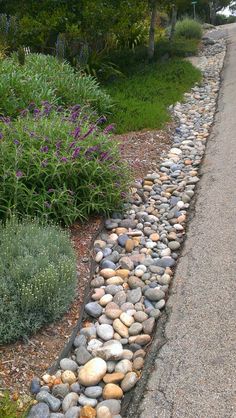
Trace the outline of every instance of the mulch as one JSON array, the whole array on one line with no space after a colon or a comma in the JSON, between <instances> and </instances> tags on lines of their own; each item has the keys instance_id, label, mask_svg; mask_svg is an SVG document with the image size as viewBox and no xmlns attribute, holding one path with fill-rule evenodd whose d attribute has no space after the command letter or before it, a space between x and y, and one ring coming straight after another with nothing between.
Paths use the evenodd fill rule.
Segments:
<instances>
[{"instance_id":1,"label":"mulch","mask_svg":"<svg viewBox=\"0 0 236 418\"><path fill-rule=\"evenodd\" d=\"M103 224L102 218L98 216L90 218L88 222L75 224L70 228L72 241L77 254L77 265L79 273L78 285L75 299L69 310L61 320L44 327L35 335L30 338L26 341L21 341L0 347L0 390L8 389L12 393L21 395L29 393L29 386L31 381L34 376L41 376L54 363L70 336L77 322L80 315L80 311L85 294L86 284L90 278L90 270L91 248L92 244ZM133 132L124 135L114 136L113 140L117 140L121 147L122 157L128 164L131 168L133 174L136 179L141 179L151 170L155 170L155 166L160 160L161 153L171 146L171 133L175 123L170 123L163 131L153 131Z\"/></svg>"}]
</instances>

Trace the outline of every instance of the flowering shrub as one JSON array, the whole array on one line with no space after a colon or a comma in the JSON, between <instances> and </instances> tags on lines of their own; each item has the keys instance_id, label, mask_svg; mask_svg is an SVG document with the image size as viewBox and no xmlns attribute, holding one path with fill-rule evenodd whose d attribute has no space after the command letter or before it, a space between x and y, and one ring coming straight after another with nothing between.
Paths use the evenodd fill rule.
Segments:
<instances>
[{"instance_id":1,"label":"flowering shrub","mask_svg":"<svg viewBox=\"0 0 236 418\"><path fill-rule=\"evenodd\" d=\"M36 221L19 223L14 217L4 225L0 224L0 250L1 254L0 261L0 343L7 343L34 332L44 324L58 318L66 311L74 296L76 283L76 261L74 252L70 242L69 235L53 225L41 225Z\"/></svg>"},{"instance_id":2,"label":"flowering shrub","mask_svg":"<svg viewBox=\"0 0 236 418\"><path fill-rule=\"evenodd\" d=\"M21 117L14 121L2 116L0 123L0 218L4 219L14 213L21 217L27 215L56 220L68 225L79 219L84 218L93 212L106 213L117 208L121 203L122 194L128 187L127 171L120 161L118 147L112 140L109 134L112 125L104 129L98 128L103 118L99 118L96 123L90 123L91 117L78 106L74 106L67 111L57 108L46 102L40 108L36 108L33 104L27 109L23 111Z\"/></svg>"},{"instance_id":3,"label":"flowering shrub","mask_svg":"<svg viewBox=\"0 0 236 418\"><path fill-rule=\"evenodd\" d=\"M29 54L26 57L24 66L19 64L17 54L13 54L12 57L0 61L0 111L4 114L10 116L14 116L18 115L20 111L29 105L32 101L39 106L42 100L65 106L72 105L79 103L83 105L89 105L100 114L108 112L111 107L111 99L106 93L102 91L96 80L91 76L87 75L83 75L70 66L67 62L63 62L52 56L40 54Z\"/></svg>"}]
</instances>

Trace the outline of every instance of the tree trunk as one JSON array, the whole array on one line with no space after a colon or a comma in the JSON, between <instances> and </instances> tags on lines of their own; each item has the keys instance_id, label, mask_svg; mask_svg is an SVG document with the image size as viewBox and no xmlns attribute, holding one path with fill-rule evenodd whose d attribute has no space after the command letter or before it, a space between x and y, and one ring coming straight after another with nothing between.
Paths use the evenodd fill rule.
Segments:
<instances>
[{"instance_id":1,"label":"tree trunk","mask_svg":"<svg viewBox=\"0 0 236 418\"><path fill-rule=\"evenodd\" d=\"M172 8L171 24L171 28L170 33L169 40L172 41L174 36L176 23L177 17L177 9L175 5L173 5Z\"/></svg>"},{"instance_id":2,"label":"tree trunk","mask_svg":"<svg viewBox=\"0 0 236 418\"><path fill-rule=\"evenodd\" d=\"M210 23L214 25L215 25L216 21L216 2L213 0L214 1L210 1L209 5L210 9Z\"/></svg>"},{"instance_id":3,"label":"tree trunk","mask_svg":"<svg viewBox=\"0 0 236 418\"><path fill-rule=\"evenodd\" d=\"M157 15L157 10L158 0L153 0L152 3L152 7L151 18L149 34L149 41L148 54L148 58L150 61L152 60L154 56L155 46L155 30Z\"/></svg>"}]
</instances>

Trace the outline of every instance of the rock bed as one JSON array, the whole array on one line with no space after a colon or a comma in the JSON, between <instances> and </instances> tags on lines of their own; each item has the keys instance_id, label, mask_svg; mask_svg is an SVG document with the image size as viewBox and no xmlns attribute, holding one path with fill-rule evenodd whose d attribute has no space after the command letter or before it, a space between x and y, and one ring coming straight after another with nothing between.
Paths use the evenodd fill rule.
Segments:
<instances>
[{"instance_id":1,"label":"rock bed","mask_svg":"<svg viewBox=\"0 0 236 418\"><path fill-rule=\"evenodd\" d=\"M123 215L117 213L105 222L106 230L94 244L95 259L97 263L96 273L91 283L91 300L85 306L86 317L83 327L74 341L74 350L69 358L61 359L60 368L53 377L46 373L41 379L34 379L31 384L31 390L36 396L37 403L31 409L28 418L120 418L121 402L125 393L133 388L140 377L148 345L157 320L166 302L166 298L179 250L184 239L187 212L197 184L199 180L198 171L213 120L220 81L220 72L223 64L225 52L225 44L223 40L213 43L207 41L200 55L205 56L204 60L199 60L203 76L202 82L185 95L185 102L174 106L171 110L178 124L173 137L173 146L167 155L163 155L159 167L144 178L142 182L136 182L132 188L129 202Z\"/></svg>"}]
</instances>

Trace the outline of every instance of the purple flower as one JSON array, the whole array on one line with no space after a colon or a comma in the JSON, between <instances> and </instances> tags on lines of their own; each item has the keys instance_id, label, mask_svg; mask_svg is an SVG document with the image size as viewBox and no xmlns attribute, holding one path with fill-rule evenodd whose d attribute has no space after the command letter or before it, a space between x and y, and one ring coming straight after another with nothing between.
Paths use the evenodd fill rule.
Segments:
<instances>
[{"instance_id":1,"label":"purple flower","mask_svg":"<svg viewBox=\"0 0 236 418\"><path fill-rule=\"evenodd\" d=\"M74 141L69 144L69 149L73 148L76 143L76 141Z\"/></svg>"},{"instance_id":2,"label":"purple flower","mask_svg":"<svg viewBox=\"0 0 236 418\"><path fill-rule=\"evenodd\" d=\"M111 132L115 129L115 125L113 124L111 124L107 126L103 131L106 135L107 134Z\"/></svg>"},{"instance_id":3,"label":"purple flower","mask_svg":"<svg viewBox=\"0 0 236 418\"><path fill-rule=\"evenodd\" d=\"M82 140L89 136L96 128L96 126L94 125L92 126L91 126L87 132L81 137L81 141Z\"/></svg>"},{"instance_id":4,"label":"purple flower","mask_svg":"<svg viewBox=\"0 0 236 418\"><path fill-rule=\"evenodd\" d=\"M102 124L106 122L107 120L108 119L104 116L102 116L95 122L98 124Z\"/></svg>"},{"instance_id":5,"label":"purple flower","mask_svg":"<svg viewBox=\"0 0 236 418\"><path fill-rule=\"evenodd\" d=\"M85 155L98 151L99 147L98 145L90 147L85 151Z\"/></svg>"},{"instance_id":6,"label":"purple flower","mask_svg":"<svg viewBox=\"0 0 236 418\"><path fill-rule=\"evenodd\" d=\"M45 207L50 208L51 208L51 204L47 201L44 202Z\"/></svg>"},{"instance_id":7,"label":"purple flower","mask_svg":"<svg viewBox=\"0 0 236 418\"><path fill-rule=\"evenodd\" d=\"M61 160L63 162L67 162L68 160L68 158L66 157L62 157Z\"/></svg>"},{"instance_id":8,"label":"purple flower","mask_svg":"<svg viewBox=\"0 0 236 418\"><path fill-rule=\"evenodd\" d=\"M40 152L45 153L47 153L49 149L48 146L43 146L40 148Z\"/></svg>"},{"instance_id":9,"label":"purple flower","mask_svg":"<svg viewBox=\"0 0 236 418\"><path fill-rule=\"evenodd\" d=\"M68 193L72 196L75 194L72 190L68 190Z\"/></svg>"},{"instance_id":10,"label":"purple flower","mask_svg":"<svg viewBox=\"0 0 236 418\"><path fill-rule=\"evenodd\" d=\"M20 112L20 116L23 117L27 116L28 112L28 109L24 109Z\"/></svg>"},{"instance_id":11,"label":"purple flower","mask_svg":"<svg viewBox=\"0 0 236 418\"><path fill-rule=\"evenodd\" d=\"M4 134L0 133L0 140L3 139L3 135Z\"/></svg>"},{"instance_id":12,"label":"purple flower","mask_svg":"<svg viewBox=\"0 0 236 418\"><path fill-rule=\"evenodd\" d=\"M51 188L49 190L48 188L48 193L54 193L55 191L55 189Z\"/></svg>"},{"instance_id":13,"label":"purple flower","mask_svg":"<svg viewBox=\"0 0 236 418\"><path fill-rule=\"evenodd\" d=\"M77 126L73 132L72 131L72 136L76 139L78 139L80 135L81 129L79 126L78 127Z\"/></svg>"},{"instance_id":14,"label":"purple flower","mask_svg":"<svg viewBox=\"0 0 236 418\"><path fill-rule=\"evenodd\" d=\"M40 112L41 111L37 108L35 108L33 112L34 115L38 115Z\"/></svg>"},{"instance_id":15,"label":"purple flower","mask_svg":"<svg viewBox=\"0 0 236 418\"><path fill-rule=\"evenodd\" d=\"M61 148L62 142L63 141L58 141L56 144L56 149L59 150Z\"/></svg>"},{"instance_id":16,"label":"purple flower","mask_svg":"<svg viewBox=\"0 0 236 418\"><path fill-rule=\"evenodd\" d=\"M77 104L77 105L72 106L71 110L74 112L80 110L81 108L81 106Z\"/></svg>"},{"instance_id":17,"label":"purple flower","mask_svg":"<svg viewBox=\"0 0 236 418\"><path fill-rule=\"evenodd\" d=\"M21 143L16 139L15 138L13 142L15 143L13 144L19 145Z\"/></svg>"},{"instance_id":18,"label":"purple flower","mask_svg":"<svg viewBox=\"0 0 236 418\"><path fill-rule=\"evenodd\" d=\"M111 159L108 152L102 152L100 155L100 160L107 160Z\"/></svg>"},{"instance_id":19,"label":"purple flower","mask_svg":"<svg viewBox=\"0 0 236 418\"><path fill-rule=\"evenodd\" d=\"M42 167L46 167L48 164L48 160L46 159L42 161L41 164Z\"/></svg>"},{"instance_id":20,"label":"purple flower","mask_svg":"<svg viewBox=\"0 0 236 418\"><path fill-rule=\"evenodd\" d=\"M19 170L17 171L16 172L16 176L17 178L21 178L23 176L23 172Z\"/></svg>"},{"instance_id":21,"label":"purple flower","mask_svg":"<svg viewBox=\"0 0 236 418\"><path fill-rule=\"evenodd\" d=\"M36 106L34 102L31 102L28 107L29 110L33 110L35 107Z\"/></svg>"},{"instance_id":22,"label":"purple flower","mask_svg":"<svg viewBox=\"0 0 236 418\"><path fill-rule=\"evenodd\" d=\"M72 155L72 158L75 159L79 154L81 150L81 148L80 147L76 147Z\"/></svg>"},{"instance_id":23,"label":"purple flower","mask_svg":"<svg viewBox=\"0 0 236 418\"><path fill-rule=\"evenodd\" d=\"M35 132L31 131L30 133L30 137L35 137L36 136Z\"/></svg>"}]
</instances>

